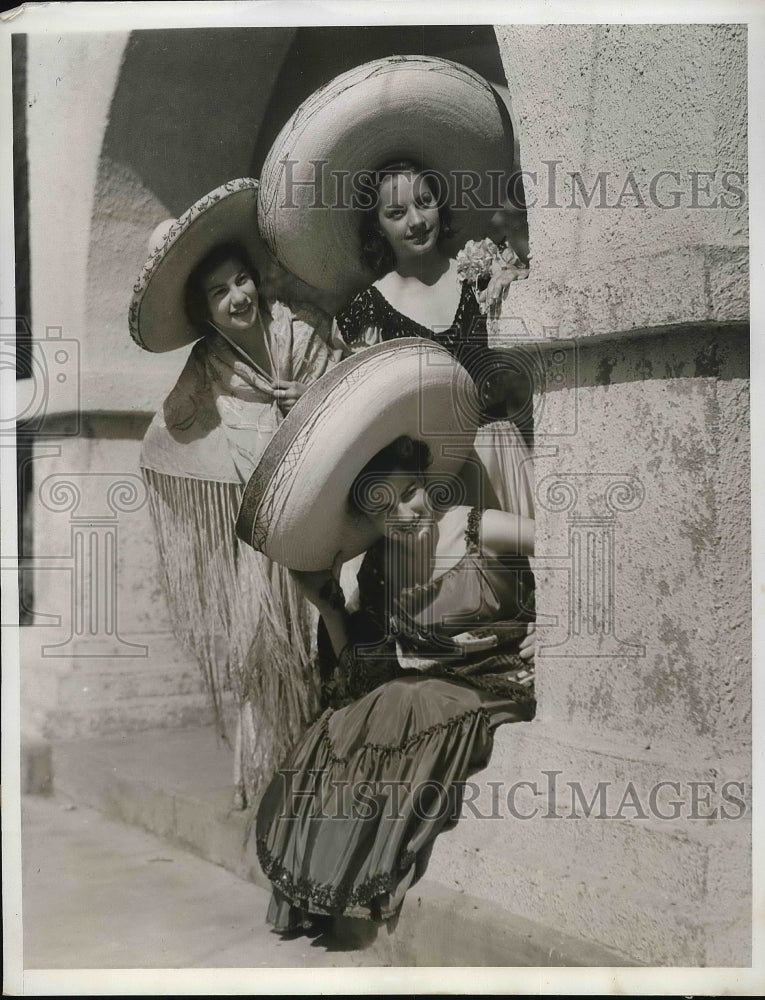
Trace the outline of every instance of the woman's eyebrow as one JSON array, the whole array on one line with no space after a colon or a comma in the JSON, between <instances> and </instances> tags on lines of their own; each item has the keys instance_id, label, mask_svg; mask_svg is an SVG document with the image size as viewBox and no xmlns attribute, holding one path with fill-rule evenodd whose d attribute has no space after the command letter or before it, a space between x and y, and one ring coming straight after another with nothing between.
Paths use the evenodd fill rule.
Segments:
<instances>
[{"instance_id":1,"label":"woman's eyebrow","mask_svg":"<svg viewBox=\"0 0 765 1000\"><path fill-rule=\"evenodd\" d=\"M222 282L216 282L205 286L205 293L209 294L220 289L228 288L226 284Z\"/></svg>"}]
</instances>

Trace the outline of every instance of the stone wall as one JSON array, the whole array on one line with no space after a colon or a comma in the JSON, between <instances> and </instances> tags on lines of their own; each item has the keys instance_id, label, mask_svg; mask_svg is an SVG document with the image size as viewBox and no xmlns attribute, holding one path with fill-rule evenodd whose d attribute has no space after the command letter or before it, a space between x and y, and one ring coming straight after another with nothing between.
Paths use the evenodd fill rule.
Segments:
<instances>
[{"instance_id":1,"label":"stone wall","mask_svg":"<svg viewBox=\"0 0 765 1000\"><path fill-rule=\"evenodd\" d=\"M432 858L451 885L476 885L522 914L608 945L650 965L744 965L750 963L751 887L749 808L751 724L748 377L748 295L746 201L720 187L723 172L744 191L746 170L746 33L740 25L503 27L496 29L520 122L523 169L540 174L530 218L532 269L529 280L514 286L494 332L495 344L518 346L536 373L537 572L540 631L538 716L531 724L499 729L492 764L478 779L484 800L453 838L440 838ZM651 202L651 180L664 170L682 196L676 209ZM589 206L571 207L573 173L595 194ZM618 199L631 173L643 198ZM556 196L551 198L545 161L556 165ZM494 781L500 803L497 817L487 796ZM595 804L588 817L572 785ZM604 203L599 205L598 172L604 171Z\"/></svg>"},{"instance_id":2,"label":"stone wall","mask_svg":"<svg viewBox=\"0 0 765 1000\"><path fill-rule=\"evenodd\" d=\"M130 289L124 273L137 273L144 258L147 233L169 212L126 166L104 165L101 154L117 83L123 71L128 34L28 35L27 136L29 161L31 274L35 378L19 385L18 411L34 417L26 431L34 431L32 460L20 471L34 482L30 510L35 551L26 571L33 577L34 613L32 625L22 631L22 728L26 737L56 737L130 731L153 726L208 721L210 714L195 664L180 651L172 636L153 549L152 531L137 465L140 441L149 419L173 381L178 365L176 358L154 358L138 350L128 337L126 318Z\"/></svg>"}]
</instances>

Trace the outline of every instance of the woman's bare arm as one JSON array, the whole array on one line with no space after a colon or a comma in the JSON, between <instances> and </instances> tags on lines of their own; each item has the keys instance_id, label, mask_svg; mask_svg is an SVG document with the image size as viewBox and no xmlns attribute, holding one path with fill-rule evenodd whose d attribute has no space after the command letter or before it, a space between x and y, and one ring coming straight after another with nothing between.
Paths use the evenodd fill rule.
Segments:
<instances>
[{"instance_id":1,"label":"woman's bare arm","mask_svg":"<svg viewBox=\"0 0 765 1000\"><path fill-rule=\"evenodd\" d=\"M319 611L324 621L335 655L339 657L349 641L348 619L343 592L338 579L339 563L336 569L314 572L306 572L292 571L292 575L305 596Z\"/></svg>"},{"instance_id":2,"label":"woman's bare arm","mask_svg":"<svg viewBox=\"0 0 765 1000\"><path fill-rule=\"evenodd\" d=\"M528 556L533 556L534 550L535 523L533 519L523 517L519 514L490 509L483 511L479 532L482 551L496 555L514 554Z\"/></svg>"}]
</instances>

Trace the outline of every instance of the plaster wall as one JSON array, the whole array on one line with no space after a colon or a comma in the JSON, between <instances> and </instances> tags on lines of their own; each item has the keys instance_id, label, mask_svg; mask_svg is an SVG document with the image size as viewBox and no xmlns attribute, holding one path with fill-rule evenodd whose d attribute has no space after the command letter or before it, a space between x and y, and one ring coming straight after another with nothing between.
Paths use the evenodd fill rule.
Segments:
<instances>
[{"instance_id":1,"label":"plaster wall","mask_svg":"<svg viewBox=\"0 0 765 1000\"><path fill-rule=\"evenodd\" d=\"M633 735L637 741L681 747L698 741L722 754L739 750L750 726L751 682L749 615L749 455L746 333L729 331L723 336L691 329L686 333L583 346L578 355L578 388L547 393L544 417L552 424L576 409L576 433L558 444L555 455L540 456L536 466L542 501L550 499L546 484L575 483L580 493L600 491L626 474L641 483L642 497L637 508L613 515L613 566L614 632L620 641L643 646L642 655L608 656L607 635L594 634L588 648L576 653L565 646L570 624L565 613L578 586L569 576L569 563L537 573L544 607L562 609L558 627L544 628L540 693L543 718L561 720L616 739ZM568 555L572 512L551 511L540 501L536 549L543 566L549 555ZM692 376L695 357L715 356L714 374ZM666 377L666 371L690 373Z\"/></svg>"},{"instance_id":2,"label":"plaster wall","mask_svg":"<svg viewBox=\"0 0 765 1000\"><path fill-rule=\"evenodd\" d=\"M743 190L746 176L746 33L737 25L497 27L501 53L520 123L522 164L541 178L529 215L532 259L530 278L513 286L493 332L494 344L519 347L535 374L537 517L536 567L540 641L537 665L539 712L533 723L498 730L491 766L476 779L483 788L529 782L518 802L528 821L507 813L493 823L471 814L455 839L441 838L432 860L450 885L482 882L485 893L511 900L515 911L603 943L649 964L747 964L750 960L751 886L749 808L751 726L747 220L746 199L721 192L721 174L732 170ZM579 783L589 799L601 781L608 785L609 806L577 819L550 816L568 781ZM681 814L664 820L647 807L652 790L664 781L680 782ZM663 169L678 172L679 205L667 209L651 203L651 182ZM729 821L720 816L719 795L724 781L739 782L745 805ZM578 173L595 193L590 205L572 205L571 175ZM629 784L651 815L629 808L613 815ZM712 805L692 805L694 782L712 782ZM712 194L693 193L704 170ZM554 165L557 186L551 195L545 161ZM551 789L545 771L558 771L559 787ZM604 204L599 204L598 174L604 178Z\"/></svg>"},{"instance_id":3,"label":"plaster wall","mask_svg":"<svg viewBox=\"0 0 765 1000\"><path fill-rule=\"evenodd\" d=\"M522 135L521 157L530 209L531 249L534 278L516 291L513 315L524 317L533 336L542 336L544 327L558 327L560 337L585 336L707 318L746 319L748 305L747 244L746 26L737 25L550 25L546 26L497 26L497 36ZM587 193L594 192L588 208L573 174L578 174Z\"/></svg>"},{"instance_id":4,"label":"plaster wall","mask_svg":"<svg viewBox=\"0 0 765 1000\"><path fill-rule=\"evenodd\" d=\"M156 222L170 214L127 167L99 164L112 101L123 66L128 34L52 35L38 32L28 36L28 137L34 377L18 385L18 411L36 418L32 459L20 472L34 484L28 515L33 524L34 554L25 571L34 577L35 613L32 626L22 631L22 721L25 734L57 737L205 721L210 715L195 665L179 649L172 636L154 552L152 530L137 474L140 437L183 361L179 358L150 358L131 344L126 319L130 288L124 279L126 265L135 274L143 260L147 235ZM119 583L115 594L108 574L113 571Z\"/></svg>"},{"instance_id":5,"label":"plaster wall","mask_svg":"<svg viewBox=\"0 0 765 1000\"><path fill-rule=\"evenodd\" d=\"M93 212L104 183L99 163L113 95L119 77L128 40L127 33L69 35L60 37L43 32L29 35L27 136L29 168L30 211L29 216L31 268L33 339L46 340L48 327L60 328L60 337L74 342L63 383L51 375L46 384L46 413L50 415L74 411L152 409L161 401L162 386L169 382L171 365L164 358L158 366L132 348L125 326L130 287L114 288L122 276L123 261L134 259L137 273L152 223L170 215L154 197L142 191L130 213L134 227L143 229L142 246L125 241L125 231L105 232L105 220L114 213L107 199L104 216ZM132 384L124 383L124 362L129 349ZM105 266L94 278L89 269L94 257Z\"/></svg>"},{"instance_id":6,"label":"plaster wall","mask_svg":"<svg viewBox=\"0 0 765 1000\"><path fill-rule=\"evenodd\" d=\"M85 284L90 236L90 215L98 161L109 106L119 72L127 34L66 36L66 40L52 33L42 32L28 36L27 77L27 135L29 168L32 307L36 330L50 325L63 327L68 335L81 336L84 329Z\"/></svg>"}]
</instances>

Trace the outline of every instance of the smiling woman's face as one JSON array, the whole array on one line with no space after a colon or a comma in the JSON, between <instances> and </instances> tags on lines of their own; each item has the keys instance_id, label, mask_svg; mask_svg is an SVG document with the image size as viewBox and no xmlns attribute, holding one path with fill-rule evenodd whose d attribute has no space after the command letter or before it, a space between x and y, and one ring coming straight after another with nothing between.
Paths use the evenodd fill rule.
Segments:
<instances>
[{"instance_id":1,"label":"smiling woman's face","mask_svg":"<svg viewBox=\"0 0 765 1000\"><path fill-rule=\"evenodd\" d=\"M255 324L258 314L258 293L254 279L240 260L232 257L223 261L204 276L203 289L211 322L218 328L225 332L236 333L248 330Z\"/></svg>"},{"instance_id":2,"label":"smiling woman's face","mask_svg":"<svg viewBox=\"0 0 765 1000\"><path fill-rule=\"evenodd\" d=\"M440 231L440 216L436 198L425 176L411 172L387 175L381 180L378 193L377 223L380 231L390 245L397 259L422 256L433 250L436 246Z\"/></svg>"}]
</instances>

